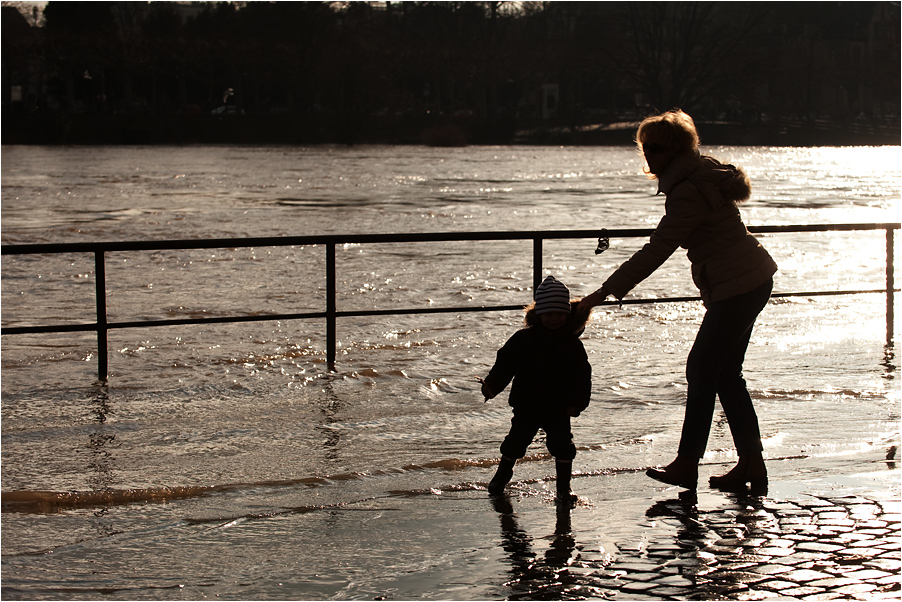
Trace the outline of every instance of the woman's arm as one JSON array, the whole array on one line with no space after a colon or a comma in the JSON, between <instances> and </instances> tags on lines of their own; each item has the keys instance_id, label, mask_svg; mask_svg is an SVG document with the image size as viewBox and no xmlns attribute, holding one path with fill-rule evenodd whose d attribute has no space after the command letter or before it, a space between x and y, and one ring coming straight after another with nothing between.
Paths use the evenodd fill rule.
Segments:
<instances>
[{"instance_id":1,"label":"woman's arm","mask_svg":"<svg viewBox=\"0 0 902 602\"><path fill-rule=\"evenodd\" d=\"M695 187L691 186L675 192L667 198L665 214L654 231L649 241L628 260L609 276L599 291L623 299L630 290L654 272L687 240L703 221L708 211L703 198L697 194Z\"/></svg>"},{"instance_id":2,"label":"woman's arm","mask_svg":"<svg viewBox=\"0 0 902 602\"><path fill-rule=\"evenodd\" d=\"M585 297L581 300L577 308L578 314L586 319L593 308L603 303L610 294L610 293L603 285L601 288Z\"/></svg>"}]
</instances>

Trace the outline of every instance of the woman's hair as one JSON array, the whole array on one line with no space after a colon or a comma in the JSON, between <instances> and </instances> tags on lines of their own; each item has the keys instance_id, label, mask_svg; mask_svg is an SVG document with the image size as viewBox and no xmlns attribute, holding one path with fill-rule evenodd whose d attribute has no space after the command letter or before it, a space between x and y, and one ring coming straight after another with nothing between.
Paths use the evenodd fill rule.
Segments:
<instances>
[{"instance_id":1,"label":"woman's hair","mask_svg":"<svg viewBox=\"0 0 902 602\"><path fill-rule=\"evenodd\" d=\"M639 152L643 153L643 146L653 144L662 146L668 151L677 154L688 150L694 152L698 151L699 137L693 119L686 113L679 109L674 109L664 113L644 119L639 125L636 136L636 142Z\"/></svg>"}]
</instances>

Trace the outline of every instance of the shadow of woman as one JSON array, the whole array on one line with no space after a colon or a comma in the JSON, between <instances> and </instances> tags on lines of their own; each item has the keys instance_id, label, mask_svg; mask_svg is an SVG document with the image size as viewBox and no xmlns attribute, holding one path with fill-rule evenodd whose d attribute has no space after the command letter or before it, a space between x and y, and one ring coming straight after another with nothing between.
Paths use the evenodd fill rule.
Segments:
<instances>
[{"instance_id":1,"label":"shadow of woman","mask_svg":"<svg viewBox=\"0 0 902 602\"><path fill-rule=\"evenodd\" d=\"M665 520L671 524L676 523L675 545L668 554L673 558L659 558L663 567L678 568L679 576L686 580L683 587L691 588L691 594L703 599L716 598L728 595L735 590L744 578L743 573L726 567L755 548L757 544L756 538L764 537L761 526L773 523L775 518L763 510L765 501L759 496L737 493L726 494L724 507L714 510L699 512L695 491L680 492L679 498L655 502L645 513L648 518ZM702 575L706 576L700 581L696 578ZM752 574L752 579L759 578Z\"/></svg>"},{"instance_id":2,"label":"shadow of woman","mask_svg":"<svg viewBox=\"0 0 902 602\"><path fill-rule=\"evenodd\" d=\"M677 499L663 500L657 502L646 511L646 517L651 518L673 518L681 523L676 536L677 543L688 550L697 548L700 542L704 541L709 532L708 528L699 518L696 490L680 492Z\"/></svg>"}]
</instances>

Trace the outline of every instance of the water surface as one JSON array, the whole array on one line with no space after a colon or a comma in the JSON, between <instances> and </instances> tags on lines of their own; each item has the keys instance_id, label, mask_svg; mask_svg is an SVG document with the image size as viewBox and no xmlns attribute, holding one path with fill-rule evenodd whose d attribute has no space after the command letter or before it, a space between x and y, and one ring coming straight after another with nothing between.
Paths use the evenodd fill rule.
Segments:
<instances>
[{"instance_id":1,"label":"water surface","mask_svg":"<svg viewBox=\"0 0 902 602\"><path fill-rule=\"evenodd\" d=\"M403 542L378 538L381 522L365 520L367 500L399 495L404 508L405 520L431 525L437 511L454 523L453 495L482 497L510 417L504 395L484 404L474 376L486 374L500 345L521 325L518 311L340 319L338 361L334 373L325 364L325 324L318 320L117 330L110 333L110 380L97 384L94 339L80 334L3 336L2 365L2 453L4 597L90 597L122 586L138 565L143 577L116 595L129 598L177 598L180 583L206 584L225 596L373 598L391 573L422 575L422 597L468 597L452 584L429 582L428 567L501 562L500 550L482 546L462 560L460 549L405 532ZM648 228L658 223L664 207L632 149L501 147L442 149L411 147L4 147L2 166L2 244L408 232ZM758 321L745 371L757 407L769 459L871 453L899 440L898 344L886 345L886 297L871 295L774 299ZM675 452L685 390L684 362L704 309L694 302L609 307L599 311L583 338L594 368L592 405L575 423L576 470L586 475L637 471L668 460ZM107 275L110 321L321 311L326 297L322 246L109 253ZM532 293L530 241L348 245L338 249L338 310L526 304ZM900 148L787 148L725 147L704 150L746 168L753 181L753 198L741 209L748 225L897 222L900 206ZM880 231L761 236L779 266L777 292L885 288L886 237ZM76 255L3 257L3 326L94 321L93 257ZM645 240L619 239L600 256L592 239L547 241L544 270L568 284L576 297L591 292ZM685 254L679 252L630 295L647 298L694 295ZM554 471L539 441L514 476L521 483L539 482ZM735 458L727 425L717 414L705 462L727 462ZM312 543L319 560L297 562L292 586L275 586L299 540ZM498 517L488 509L484 516L465 512L458 520L495 533ZM349 554L356 559L338 584L335 570ZM349 513L311 512L354 505ZM505 595L486 589L469 597ZM130 551L116 560L104 550ZM102 564L106 578L89 577ZM278 559L278 571L259 564Z\"/></svg>"}]
</instances>

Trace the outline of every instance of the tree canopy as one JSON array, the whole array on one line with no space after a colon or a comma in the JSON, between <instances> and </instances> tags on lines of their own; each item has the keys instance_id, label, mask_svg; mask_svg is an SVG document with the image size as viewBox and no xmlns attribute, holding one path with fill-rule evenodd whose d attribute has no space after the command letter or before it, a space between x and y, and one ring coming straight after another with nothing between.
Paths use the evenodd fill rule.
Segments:
<instances>
[{"instance_id":1,"label":"tree canopy","mask_svg":"<svg viewBox=\"0 0 902 602\"><path fill-rule=\"evenodd\" d=\"M569 125L612 122L677 107L707 119L758 121L779 116L840 119L881 118L899 112L899 4L890 2L821 3L814 12L808 3L702 2L111 2L50 1L46 4L39 36L3 40L3 80L23 79L37 108L67 113L106 113L286 115L299 119L341 120L345 127L442 115L528 123L540 121Z\"/></svg>"}]
</instances>

